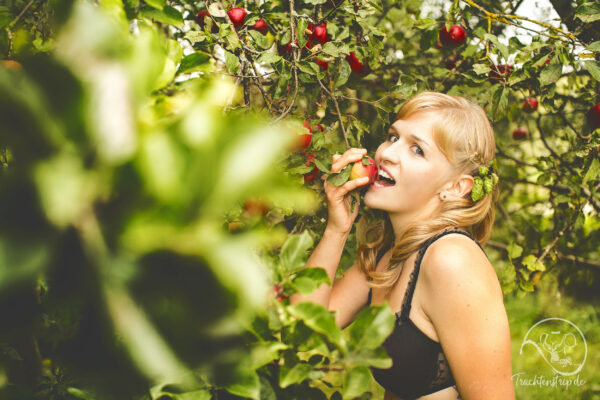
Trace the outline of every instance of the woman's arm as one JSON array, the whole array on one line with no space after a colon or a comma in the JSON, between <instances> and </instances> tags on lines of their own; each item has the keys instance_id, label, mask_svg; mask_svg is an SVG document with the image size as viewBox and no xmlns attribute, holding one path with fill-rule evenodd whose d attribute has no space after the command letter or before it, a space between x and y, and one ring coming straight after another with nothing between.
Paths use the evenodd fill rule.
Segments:
<instances>
[{"instance_id":1,"label":"woman's arm","mask_svg":"<svg viewBox=\"0 0 600 400\"><path fill-rule=\"evenodd\" d=\"M322 238L307 261L307 267L320 267L325 269L334 287L324 284L308 296L296 294L289 297L292 304L303 301L312 301L330 309L338 311L336 318L338 325L345 326L350 322L353 315L364 305L368 291L366 281L358 269L357 265L352 266L340 280L334 281L345 244L354 222L358 213L358 204L351 208L350 192L355 189L368 183L369 178L360 178L349 181L338 187L324 181L324 187L327 198L328 208L328 222ZM366 149L349 149L342 155L334 155L331 171L337 172L343 169L348 164L359 161L366 153ZM362 301L356 296L350 296L351 292L358 288L361 293L361 283L366 289Z\"/></svg>"},{"instance_id":2,"label":"woman's arm","mask_svg":"<svg viewBox=\"0 0 600 400\"><path fill-rule=\"evenodd\" d=\"M510 332L501 289L495 271L486 256L472 240L461 235L449 235L433 243L423 259L422 274L424 293L423 308L433 323L450 366L462 399L515 400L512 378Z\"/></svg>"}]
</instances>

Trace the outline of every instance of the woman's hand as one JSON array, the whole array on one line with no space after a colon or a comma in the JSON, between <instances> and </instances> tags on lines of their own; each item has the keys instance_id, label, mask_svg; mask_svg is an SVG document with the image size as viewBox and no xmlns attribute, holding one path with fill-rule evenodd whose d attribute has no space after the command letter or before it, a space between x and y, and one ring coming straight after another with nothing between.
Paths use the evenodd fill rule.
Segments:
<instances>
[{"instance_id":1,"label":"woman's hand","mask_svg":"<svg viewBox=\"0 0 600 400\"><path fill-rule=\"evenodd\" d=\"M353 190L368 183L370 178L366 177L351 180L340 186L336 186L331 184L326 181L327 175L324 175L324 189L326 194L328 205L328 223L326 229L341 233L348 234L358 214L358 204L355 204L353 212L351 209L351 197L349 193ZM340 171L349 164L359 161L366 155L367 149L351 148L341 155L337 154L333 156L331 171L333 173Z\"/></svg>"}]
</instances>

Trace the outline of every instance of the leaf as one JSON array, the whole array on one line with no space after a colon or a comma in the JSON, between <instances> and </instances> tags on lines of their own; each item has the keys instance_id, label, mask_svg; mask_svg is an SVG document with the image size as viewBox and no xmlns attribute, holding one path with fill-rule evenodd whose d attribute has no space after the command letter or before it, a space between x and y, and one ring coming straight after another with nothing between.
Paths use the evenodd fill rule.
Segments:
<instances>
[{"instance_id":1,"label":"leaf","mask_svg":"<svg viewBox=\"0 0 600 400\"><path fill-rule=\"evenodd\" d=\"M340 87L341 86L345 84L348 80L350 76L351 70L350 65L345 60L340 62L339 71L336 77L334 84L334 88Z\"/></svg>"},{"instance_id":2,"label":"leaf","mask_svg":"<svg viewBox=\"0 0 600 400\"><path fill-rule=\"evenodd\" d=\"M506 112L508 104L508 95L509 89L503 86L499 86L498 90L496 90L492 99L492 114L494 120L498 120L502 118ZM481 187L483 190L483 182L480 178L481 183ZM476 193L474 189L473 193Z\"/></svg>"},{"instance_id":3,"label":"leaf","mask_svg":"<svg viewBox=\"0 0 600 400\"><path fill-rule=\"evenodd\" d=\"M317 64L313 62L303 61L298 61L297 66L301 71L310 75L315 75L319 72L319 68L320 68Z\"/></svg>"},{"instance_id":4,"label":"leaf","mask_svg":"<svg viewBox=\"0 0 600 400\"><path fill-rule=\"evenodd\" d=\"M433 26L438 24L438 23L435 19L429 18L425 18L417 21L415 25L416 28L421 29L428 29Z\"/></svg>"},{"instance_id":5,"label":"leaf","mask_svg":"<svg viewBox=\"0 0 600 400\"><path fill-rule=\"evenodd\" d=\"M180 63L178 72L183 73L196 72L194 71L202 70L203 68L210 59L210 55L200 51L197 51L184 57Z\"/></svg>"},{"instance_id":6,"label":"leaf","mask_svg":"<svg viewBox=\"0 0 600 400\"><path fill-rule=\"evenodd\" d=\"M304 2L308 4L317 5L326 3L327 0L304 0Z\"/></svg>"},{"instance_id":7,"label":"leaf","mask_svg":"<svg viewBox=\"0 0 600 400\"><path fill-rule=\"evenodd\" d=\"M206 36L204 32L200 31L189 31L185 34L184 38L190 41L191 45L202 42L206 40Z\"/></svg>"},{"instance_id":8,"label":"leaf","mask_svg":"<svg viewBox=\"0 0 600 400\"><path fill-rule=\"evenodd\" d=\"M267 52L262 52L260 56L257 60L258 63L263 64L268 63L270 64L275 63L281 60L282 58L274 51L265 51Z\"/></svg>"},{"instance_id":9,"label":"leaf","mask_svg":"<svg viewBox=\"0 0 600 400\"><path fill-rule=\"evenodd\" d=\"M285 363L280 370L279 381L280 386L283 388L287 387L293 384L299 383L308 378L309 374L313 370L313 366L307 363L298 363L290 368Z\"/></svg>"},{"instance_id":10,"label":"leaf","mask_svg":"<svg viewBox=\"0 0 600 400\"><path fill-rule=\"evenodd\" d=\"M481 75L489 73L491 70L490 66L486 64L474 64L472 67L474 72L478 75Z\"/></svg>"},{"instance_id":11,"label":"leaf","mask_svg":"<svg viewBox=\"0 0 600 400\"><path fill-rule=\"evenodd\" d=\"M582 184L584 184L588 181L594 181L600 174L600 163L598 159L599 158L594 158L590 165L589 166L583 178Z\"/></svg>"},{"instance_id":12,"label":"leaf","mask_svg":"<svg viewBox=\"0 0 600 400\"><path fill-rule=\"evenodd\" d=\"M345 342L341 332L335 321L333 314L320 305L310 302L303 302L289 307L288 310L292 315L304 321L305 324L316 332L321 333L337 346L340 350L345 351Z\"/></svg>"},{"instance_id":13,"label":"leaf","mask_svg":"<svg viewBox=\"0 0 600 400\"><path fill-rule=\"evenodd\" d=\"M596 52L596 53L600 52L600 41L597 41L592 43L585 49L592 52Z\"/></svg>"},{"instance_id":14,"label":"leaf","mask_svg":"<svg viewBox=\"0 0 600 400\"><path fill-rule=\"evenodd\" d=\"M327 182L331 184L336 186L340 186L347 182L350 176L351 170L351 165L348 165L345 167L340 171L335 173L330 174L327 179Z\"/></svg>"},{"instance_id":15,"label":"leaf","mask_svg":"<svg viewBox=\"0 0 600 400\"><path fill-rule=\"evenodd\" d=\"M545 86L553 83L558 80L562 73L563 65L560 63L553 63L548 65L544 68L540 74L539 82L541 86Z\"/></svg>"},{"instance_id":16,"label":"leaf","mask_svg":"<svg viewBox=\"0 0 600 400\"><path fill-rule=\"evenodd\" d=\"M224 51L225 55L225 60L226 66L230 74L235 75L239 74L240 66L239 58L235 55L232 53L228 51Z\"/></svg>"},{"instance_id":17,"label":"leaf","mask_svg":"<svg viewBox=\"0 0 600 400\"><path fill-rule=\"evenodd\" d=\"M392 365L392 360L388 355L386 349L382 346L372 349L360 349L352 354L352 361L353 365L357 366L361 366L372 367L383 369L390 368Z\"/></svg>"},{"instance_id":18,"label":"leaf","mask_svg":"<svg viewBox=\"0 0 600 400\"><path fill-rule=\"evenodd\" d=\"M542 262L538 262L536 256L531 254L529 255L528 255L522 260L522 264L527 267L528 270L533 271L545 271L545 266Z\"/></svg>"},{"instance_id":19,"label":"leaf","mask_svg":"<svg viewBox=\"0 0 600 400\"><path fill-rule=\"evenodd\" d=\"M374 349L381 345L394 329L394 325L396 318L387 305L374 306L364 308L355 319L349 328L350 341L354 348L363 349Z\"/></svg>"},{"instance_id":20,"label":"leaf","mask_svg":"<svg viewBox=\"0 0 600 400\"><path fill-rule=\"evenodd\" d=\"M508 59L510 55L508 47L500 42L498 38L494 35L487 33L484 35L484 39L491 41L495 46L501 53L504 60L508 60Z\"/></svg>"},{"instance_id":21,"label":"leaf","mask_svg":"<svg viewBox=\"0 0 600 400\"><path fill-rule=\"evenodd\" d=\"M298 273L292 282L293 287L299 292L303 294L309 294L318 288L324 283L331 285L331 282L327 274L326 270L320 267L308 267L298 272Z\"/></svg>"},{"instance_id":22,"label":"leaf","mask_svg":"<svg viewBox=\"0 0 600 400\"><path fill-rule=\"evenodd\" d=\"M250 30L249 33L252 38L253 38L254 42L255 43L262 49L266 49L270 48L272 44L270 43L268 38L266 36L255 30Z\"/></svg>"},{"instance_id":23,"label":"leaf","mask_svg":"<svg viewBox=\"0 0 600 400\"><path fill-rule=\"evenodd\" d=\"M314 242L308 231L304 230L301 234L290 235L282 247L280 255L280 261L286 270L292 272L305 265L308 249L312 247Z\"/></svg>"},{"instance_id":24,"label":"leaf","mask_svg":"<svg viewBox=\"0 0 600 400\"><path fill-rule=\"evenodd\" d=\"M159 9L157 10L162 10L165 5L166 5L166 1L164 0L145 0L145 3L154 8Z\"/></svg>"},{"instance_id":25,"label":"leaf","mask_svg":"<svg viewBox=\"0 0 600 400\"><path fill-rule=\"evenodd\" d=\"M184 24L182 15L178 10L172 7L167 5L162 10L154 9L156 8L145 7L141 9L141 13L144 17L153 19L159 22L172 25L176 27L183 27Z\"/></svg>"},{"instance_id":26,"label":"leaf","mask_svg":"<svg viewBox=\"0 0 600 400\"><path fill-rule=\"evenodd\" d=\"M330 55L334 57L338 57L342 54L346 54L350 51L347 45L342 43L328 42L326 42L323 46L322 51L326 54Z\"/></svg>"},{"instance_id":27,"label":"leaf","mask_svg":"<svg viewBox=\"0 0 600 400\"><path fill-rule=\"evenodd\" d=\"M585 67L593 78L597 81L600 81L600 65L597 61L589 60L584 62Z\"/></svg>"},{"instance_id":28,"label":"leaf","mask_svg":"<svg viewBox=\"0 0 600 400\"><path fill-rule=\"evenodd\" d=\"M258 376L255 371L250 369L245 368L241 368L237 370L241 373L236 382L224 388L228 391L228 392L238 396L259 400L260 390L260 381Z\"/></svg>"},{"instance_id":29,"label":"leaf","mask_svg":"<svg viewBox=\"0 0 600 400\"><path fill-rule=\"evenodd\" d=\"M342 390L342 395L343 399L353 399L361 395L370 389L371 381L371 373L367 367L358 367L347 370L344 379Z\"/></svg>"},{"instance_id":30,"label":"leaf","mask_svg":"<svg viewBox=\"0 0 600 400\"><path fill-rule=\"evenodd\" d=\"M523 248L514 242L512 242L507 246L508 256L512 259L517 258L521 256L523 249Z\"/></svg>"},{"instance_id":31,"label":"leaf","mask_svg":"<svg viewBox=\"0 0 600 400\"><path fill-rule=\"evenodd\" d=\"M307 41L306 33L305 32L307 28L308 24L307 20L303 18L299 19L298 20L297 29L298 45L301 49L304 47Z\"/></svg>"},{"instance_id":32,"label":"leaf","mask_svg":"<svg viewBox=\"0 0 600 400\"><path fill-rule=\"evenodd\" d=\"M437 40L439 35L437 29L431 29L424 32L423 33L420 40L420 47L422 51L429 49Z\"/></svg>"},{"instance_id":33,"label":"leaf","mask_svg":"<svg viewBox=\"0 0 600 400\"><path fill-rule=\"evenodd\" d=\"M586 3L579 6L576 10L575 18L578 18L585 23L593 22L600 19L600 5L592 3Z\"/></svg>"}]
</instances>

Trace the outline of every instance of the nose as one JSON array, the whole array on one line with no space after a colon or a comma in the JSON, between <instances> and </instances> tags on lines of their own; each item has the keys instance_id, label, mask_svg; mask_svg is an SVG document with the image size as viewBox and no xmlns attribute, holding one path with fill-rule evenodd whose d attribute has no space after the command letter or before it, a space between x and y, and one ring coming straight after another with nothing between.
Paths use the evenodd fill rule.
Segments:
<instances>
[{"instance_id":1,"label":"nose","mask_svg":"<svg viewBox=\"0 0 600 400\"><path fill-rule=\"evenodd\" d=\"M383 164L394 165L400 163L400 154L401 154L399 146L400 140L393 143L385 142L380 145L376 153L376 161L378 165Z\"/></svg>"}]
</instances>

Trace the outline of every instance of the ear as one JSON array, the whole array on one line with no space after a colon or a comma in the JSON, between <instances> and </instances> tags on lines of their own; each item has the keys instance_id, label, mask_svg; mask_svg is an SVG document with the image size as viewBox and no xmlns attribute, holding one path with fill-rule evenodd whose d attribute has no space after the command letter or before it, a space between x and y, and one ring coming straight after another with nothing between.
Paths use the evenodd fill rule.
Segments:
<instances>
[{"instance_id":1,"label":"ear","mask_svg":"<svg viewBox=\"0 0 600 400\"><path fill-rule=\"evenodd\" d=\"M441 189L440 195L443 200L449 200L463 198L469 193L471 192L474 182L474 177L467 174L463 174L446 185Z\"/></svg>"}]
</instances>

